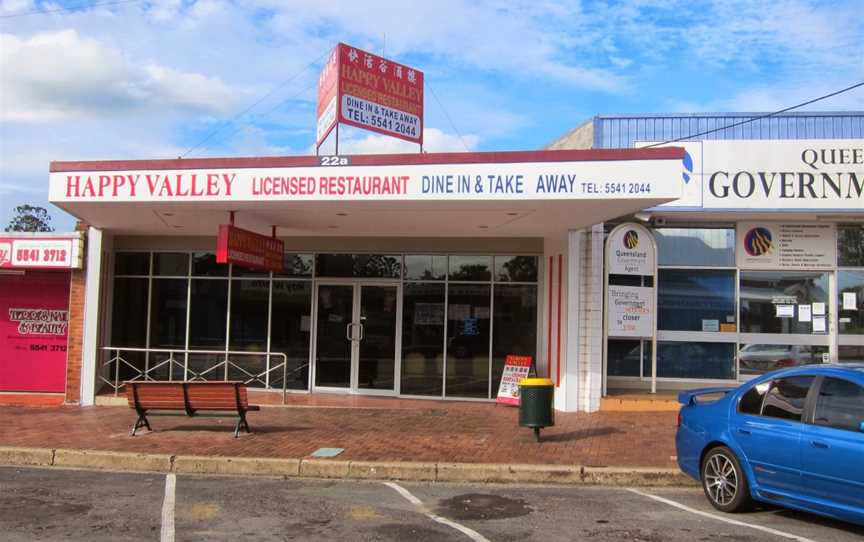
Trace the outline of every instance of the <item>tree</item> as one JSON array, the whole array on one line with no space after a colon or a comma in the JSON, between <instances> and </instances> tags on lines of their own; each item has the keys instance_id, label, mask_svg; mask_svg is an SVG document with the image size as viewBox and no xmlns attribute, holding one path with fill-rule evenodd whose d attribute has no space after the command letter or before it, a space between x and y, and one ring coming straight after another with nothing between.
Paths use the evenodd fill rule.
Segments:
<instances>
[{"instance_id":1,"label":"tree","mask_svg":"<svg viewBox=\"0 0 864 542\"><path fill-rule=\"evenodd\" d=\"M42 207L24 204L15 208L16 216L11 219L9 224L5 229L6 232L51 232L55 229L50 225L51 217L46 209Z\"/></svg>"}]
</instances>

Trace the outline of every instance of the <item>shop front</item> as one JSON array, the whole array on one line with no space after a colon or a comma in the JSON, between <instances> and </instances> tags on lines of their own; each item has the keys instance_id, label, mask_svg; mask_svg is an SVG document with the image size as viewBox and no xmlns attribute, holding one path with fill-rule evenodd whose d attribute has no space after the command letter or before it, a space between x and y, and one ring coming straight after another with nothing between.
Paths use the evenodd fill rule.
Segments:
<instances>
[{"instance_id":1,"label":"shop front","mask_svg":"<svg viewBox=\"0 0 864 542\"><path fill-rule=\"evenodd\" d=\"M82 240L79 234L40 234L15 233L0 235L0 393L56 394L61 403L67 390L67 359L72 271L82 267L81 252Z\"/></svg>"},{"instance_id":2,"label":"shop front","mask_svg":"<svg viewBox=\"0 0 864 542\"><path fill-rule=\"evenodd\" d=\"M683 150L671 148L643 150L522 152L340 157L341 166L324 165L320 157L52 163L51 201L89 225L87 304L82 373L82 403L89 404L97 393L114 392L128 379L230 379L278 392L338 393L487 401L496 397L506 355L531 356L539 375L552 375L560 385L559 409L575 409L576 390L569 394L565 379L576 380L577 364L570 360L579 341L579 321L567 317L578 303L583 252L572 245L572 231L678 198ZM271 269L220 261L216 232L227 223L280 241L282 264Z\"/></svg>"},{"instance_id":3,"label":"shop front","mask_svg":"<svg viewBox=\"0 0 864 542\"><path fill-rule=\"evenodd\" d=\"M755 114L701 115L653 115L626 117L598 117L565 138L572 145L647 147L710 130L707 135L670 144L685 147L685 170L678 178L684 192L678 200L609 221L592 232L604 241L619 224L633 224L646 230L656 245L656 271L650 275L626 275L598 264L594 269L607 275L609 288L651 287L656 296L653 330L642 337L626 337L607 329L603 337L602 363L594 363L603 381L601 394L616 390L669 390L716 385L730 385L774 369L813 363L864 361L864 113L790 113L747 123ZM585 406L591 410L599 405L599 396Z\"/></svg>"}]
</instances>

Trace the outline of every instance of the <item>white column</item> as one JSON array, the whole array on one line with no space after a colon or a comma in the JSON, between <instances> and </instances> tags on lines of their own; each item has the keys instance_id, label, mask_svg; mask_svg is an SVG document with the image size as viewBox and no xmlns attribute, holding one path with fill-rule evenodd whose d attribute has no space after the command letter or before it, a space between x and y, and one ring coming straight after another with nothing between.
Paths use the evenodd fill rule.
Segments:
<instances>
[{"instance_id":1,"label":"white column","mask_svg":"<svg viewBox=\"0 0 864 542\"><path fill-rule=\"evenodd\" d=\"M88 231L85 287L84 298L84 314L81 377L81 392L80 405L89 406L95 403L96 382L99 354L99 327L101 308L101 290L103 270L103 232L99 229L90 226Z\"/></svg>"},{"instance_id":2,"label":"white column","mask_svg":"<svg viewBox=\"0 0 864 542\"><path fill-rule=\"evenodd\" d=\"M599 411L602 394L604 337L603 337L603 298L604 226L599 224L577 233L581 238L581 266L574 272L579 274L580 292L578 304L579 338L578 357L580 365L579 378L581 385L579 401L579 410L589 412Z\"/></svg>"}]
</instances>

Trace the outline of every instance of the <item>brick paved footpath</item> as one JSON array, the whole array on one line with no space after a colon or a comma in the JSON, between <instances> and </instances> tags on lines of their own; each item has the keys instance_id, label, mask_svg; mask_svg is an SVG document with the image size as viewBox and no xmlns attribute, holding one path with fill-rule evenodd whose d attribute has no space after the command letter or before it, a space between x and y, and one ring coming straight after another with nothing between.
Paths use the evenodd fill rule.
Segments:
<instances>
[{"instance_id":1,"label":"brick paved footpath","mask_svg":"<svg viewBox=\"0 0 864 542\"><path fill-rule=\"evenodd\" d=\"M518 427L518 409L486 403L476 403L306 395L289 397L289 406L265 406L277 398L250 399L251 404L264 404L261 411L248 414L253 433L233 439L234 419L161 416L149 418L154 432L143 431L133 438L127 434L136 417L129 407L111 406L86 407L66 406L34 407L0 406L0 446L58 448L199 455L286 458L304 458L320 447L336 447L346 449L338 458L343 460L553 464L623 467L675 468L674 447L676 412L636 412L556 413L556 426L543 430L543 442L535 443L531 430Z\"/></svg>"}]
</instances>

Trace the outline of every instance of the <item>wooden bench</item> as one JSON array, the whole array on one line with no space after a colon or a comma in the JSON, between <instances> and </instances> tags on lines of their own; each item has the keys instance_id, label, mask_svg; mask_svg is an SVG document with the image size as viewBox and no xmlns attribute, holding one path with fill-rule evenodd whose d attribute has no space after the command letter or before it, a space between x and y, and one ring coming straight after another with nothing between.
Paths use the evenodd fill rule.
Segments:
<instances>
[{"instance_id":1,"label":"wooden bench","mask_svg":"<svg viewBox=\"0 0 864 542\"><path fill-rule=\"evenodd\" d=\"M248 434L250 430L246 417L246 412L259 410L259 406L248 404L246 387L242 382L234 381L221 382L211 381L135 381L125 382L128 404L137 412L138 417L131 431L131 436L135 436L138 429L142 427L152 430L146 415L176 415L180 413L191 417L198 416L213 416L236 415L238 419L234 433L236 439L242 427Z\"/></svg>"}]
</instances>

